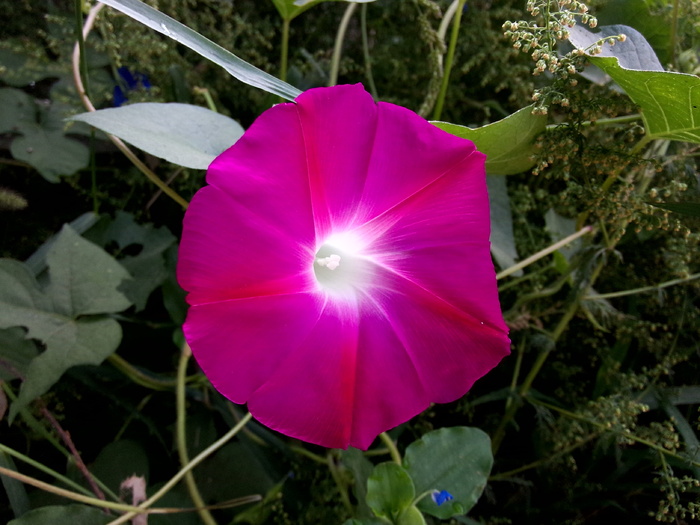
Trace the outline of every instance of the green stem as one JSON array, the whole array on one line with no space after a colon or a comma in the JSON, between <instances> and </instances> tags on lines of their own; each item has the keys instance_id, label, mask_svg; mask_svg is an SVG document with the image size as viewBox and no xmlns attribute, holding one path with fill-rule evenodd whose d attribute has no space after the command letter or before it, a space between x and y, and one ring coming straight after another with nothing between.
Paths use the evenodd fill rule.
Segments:
<instances>
[{"instance_id":1,"label":"green stem","mask_svg":"<svg viewBox=\"0 0 700 525\"><path fill-rule=\"evenodd\" d=\"M679 6L679 0L673 0L673 5L671 17L672 17L671 27L670 42L669 47L671 51L671 66L675 68L676 58L676 46L678 26Z\"/></svg>"},{"instance_id":2,"label":"green stem","mask_svg":"<svg viewBox=\"0 0 700 525\"><path fill-rule=\"evenodd\" d=\"M1 443L0 444L0 452L3 452L39 470L52 477L58 481L88 497L92 497L92 492L79 484L37 461ZM103 500L98 501L103 502Z\"/></svg>"},{"instance_id":3,"label":"green stem","mask_svg":"<svg viewBox=\"0 0 700 525\"><path fill-rule=\"evenodd\" d=\"M354 510L347 491L347 485L343 479L337 467L334 456L332 451L329 451L327 455L327 459L326 463L333 478L338 488L340 496L344 506L350 515L354 514Z\"/></svg>"},{"instance_id":4,"label":"green stem","mask_svg":"<svg viewBox=\"0 0 700 525\"><path fill-rule=\"evenodd\" d=\"M334 48L331 62L331 66L328 86L335 86L337 83L343 44L349 23L353 14L357 7L357 3L349 3L341 20L336 36Z\"/></svg>"},{"instance_id":5,"label":"green stem","mask_svg":"<svg viewBox=\"0 0 700 525\"><path fill-rule=\"evenodd\" d=\"M638 121L642 118L641 114L633 114L624 116L598 119L593 121L585 121L580 124L581 127L602 126L622 124ZM564 123L560 123L558 124L551 124L546 126L547 131L553 130L561 127Z\"/></svg>"},{"instance_id":6,"label":"green stem","mask_svg":"<svg viewBox=\"0 0 700 525\"><path fill-rule=\"evenodd\" d=\"M463 10L466 0L459 0L459 2L453 23L449 46L448 48L444 71L440 90L433 115L433 120L439 120L443 109L451 72L453 65L454 58L461 20Z\"/></svg>"},{"instance_id":7,"label":"green stem","mask_svg":"<svg viewBox=\"0 0 700 525\"><path fill-rule=\"evenodd\" d=\"M281 45L280 68L280 79L286 82L287 78L288 62L288 56L289 36L291 19L283 18L282 25L282 38Z\"/></svg>"},{"instance_id":8,"label":"green stem","mask_svg":"<svg viewBox=\"0 0 700 525\"><path fill-rule=\"evenodd\" d=\"M623 291L591 295L584 297L583 300L590 300L605 299L621 297L647 292L660 290L672 286L685 283L700 278L700 273L697 273L684 278L675 279L656 285L637 288Z\"/></svg>"},{"instance_id":9,"label":"green stem","mask_svg":"<svg viewBox=\"0 0 700 525\"><path fill-rule=\"evenodd\" d=\"M290 446L290 450L294 452L304 456L320 464L327 465L327 459L308 450L302 447L298 446Z\"/></svg>"},{"instance_id":10,"label":"green stem","mask_svg":"<svg viewBox=\"0 0 700 525\"><path fill-rule=\"evenodd\" d=\"M153 378L142 372L118 355L117 354L113 354L107 358L111 364L135 383L139 385L153 390L162 391L171 391L177 384L177 380L161 380Z\"/></svg>"},{"instance_id":11,"label":"green stem","mask_svg":"<svg viewBox=\"0 0 700 525\"><path fill-rule=\"evenodd\" d=\"M379 437L382 441L387 447L389 451L391 457L393 461L397 464L401 466L402 464L402 459L400 454L396 445L386 432L382 432Z\"/></svg>"},{"instance_id":12,"label":"green stem","mask_svg":"<svg viewBox=\"0 0 700 525\"><path fill-rule=\"evenodd\" d=\"M231 429L223 436L199 454L186 465L150 498L138 506L142 511L149 508L166 494L190 471L239 433L244 426L249 422L252 417L251 413L247 413L238 424ZM107 525L119 525L130 520L138 514L137 512L128 512L119 518L108 523Z\"/></svg>"},{"instance_id":13,"label":"green stem","mask_svg":"<svg viewBox=\"0 0 700 525\"><path fill-rule=\"evenodd\" d=\"M504 270L496 275L497 280L504 278L548 255L572 242L582 236L593 231L592 226L585 226L575 233L561 240L538 252L518 263Z\"/></svg>"},{"instance_id":14,"label":"green stem","mask_svg":"<svg viewBox=\"0 0 700 525\"><path fill-rule=\"evenodd\" d=\"M379 99L378 94L374 80L372 70L371 58L369 50L369 46L367 26L367 5L365 2L361 7L361 25L362 43L366 76L370 92L375 100Z\"/></svg>"},{"instance_id":15,"label":"green stem","mask_svg":"<svg viewBox=\"0 0 700 525\"><path fill-rule=\"evenodd\" d=\"M189 346L186 342L182 349L177 372L176 405L177 416L176 423L176 439L179 459L182 467L185 467L189 462L187 450L186 427L186 401L185 397L186 376L188 361L192 354ZM185 472L184 480L191 498L196 508L202 522L206 525L217 525L215 520L209 511L205 508L205 504L197 487L192 471Z\"/></svg>"},{"instance_id":16,"label":"green stem","mask_svg":"<svg viewBox=\"0 0 700 525\"><path fill-rule=\"evenodd\" d=\"M76 31L76 36L78 47L80 54L80 70L84 85L85 94L89 97L90 95L88 72L85 48L85 37L83 34L83 0L74 0Z\"/></svg>"}]
</instances>

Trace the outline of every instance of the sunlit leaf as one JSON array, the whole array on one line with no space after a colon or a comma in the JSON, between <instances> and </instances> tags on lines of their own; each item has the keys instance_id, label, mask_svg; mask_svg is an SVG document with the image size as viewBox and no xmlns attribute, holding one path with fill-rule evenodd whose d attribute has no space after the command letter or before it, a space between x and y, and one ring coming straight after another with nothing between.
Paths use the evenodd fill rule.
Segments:
<instances>
[{"instance_id":1,"label":"sunlit leaf","mask_svg":"<svg viewBox=\"0 0 700 525\"><path fill-rule=\"evenodd\" d=\"M416 494L414 485L409 475L404 468L394 462L385 462L376 466L367 482L367 503L377 516L393 519L410 506Z\"/></svg>"},{"instance_id":2,"label":"sunlit leaf","mask_svg":"<svg viewBox=\"0 0 700 525\"><path fill-rule=\"evenodd\" d=\"M531 168L534 164L533 156L534 152L534 140L546 127L547 117L543 115L532 115L533 106L527 106L503 119L479 128L472 128L444 122L431 122L436 126L454 135L468 139L474 142L478 150L487 155L486 166L487 173L491 175L506 175L519 173Z\"/></svg>"},{"instance_id":3,"label":"sunlit leaf","mask_svg":"<svg viewBox=\"0 0 700 525\"><path fill-rule=\"evenodd\" d=\"M146 152L175 164L196 169L205 169L221 153L235 143L245 131L235 120L202 107L177 103L138 103L116 108L104 109L72 116L71 120L81 121L120 138Z\"/></svg>"}]
</instances>

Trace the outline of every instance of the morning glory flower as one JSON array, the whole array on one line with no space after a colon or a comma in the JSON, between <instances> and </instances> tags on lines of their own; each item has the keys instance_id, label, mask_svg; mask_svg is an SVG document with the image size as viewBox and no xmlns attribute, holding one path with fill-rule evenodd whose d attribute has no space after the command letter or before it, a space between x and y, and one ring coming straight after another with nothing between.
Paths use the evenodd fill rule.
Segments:
<instances>
[{"instance_id":1,"label":"morning glory flower","mask_svg":"<svg viewBox=\"0 0 700 525\"><path fill-rule=\"evenodd\" d=\"M177 275L191 305L183 330L195 357L215 388L235 403L246 404L256 420L283 434L322 446L367 449L379 433L401 424L433 404L455 401L509 352L509 343L498 300L495 275L489 249L489 212L484 167L485 158L470 141L447 134L407 109L388 103L376 103L360 84L307 90L292 103L280 104L263 113L237 143L214 160L207 171L207 185L196 193L185 215Z\"/></svg>"}]
</instances>

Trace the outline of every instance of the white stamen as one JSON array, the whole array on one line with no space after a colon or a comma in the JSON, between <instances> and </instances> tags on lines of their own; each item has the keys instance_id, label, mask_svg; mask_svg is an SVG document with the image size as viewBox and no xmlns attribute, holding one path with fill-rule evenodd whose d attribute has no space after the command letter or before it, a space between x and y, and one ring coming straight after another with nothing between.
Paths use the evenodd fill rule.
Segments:
<instances>
[{"instance_id":1,"label":"white stamen","mask_svg":"<svg viewBox=\"0 0 700 525\"><path fill-rule=\"evenodd\" d=\"M331 254L330 256L316 259L316 262L321 266L327 267L330 270L334 270L339 267L341 258L338 254Z\"/></svg>"}]
</instances>

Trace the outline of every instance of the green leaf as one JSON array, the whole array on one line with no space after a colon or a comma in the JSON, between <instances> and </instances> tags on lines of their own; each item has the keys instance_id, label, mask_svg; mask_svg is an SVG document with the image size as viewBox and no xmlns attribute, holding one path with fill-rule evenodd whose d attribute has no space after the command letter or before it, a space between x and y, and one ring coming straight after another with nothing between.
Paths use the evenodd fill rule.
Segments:
<instances>
[{"instance_id":1,"label":"green leaf","mask_svg":"<svg viewBox=\"0 0 700 525\"><path fill-rule=\"evenodd\" d=\"M660 65L653 54L649 45L641 34L625 26L609 26L600 33L593 33L576 25L571 38L572 44L584 49L603 34L629 32L631 36L628 41L614 45L604 44L602 53L589 57L590 62L604 71L620 86L640 109L647 134L648 139L666 139L700 143L700 78L693 75L658 70Z\"/></svg>"},{"instance_id":2,"label":"green leaf","mask_svg":"<svg viewBox=\"0 0 700 525\"><path fill-rule=\"evenodd\" d=\"M284 19L290 21L308 9L318 4L328 1L339 1L337 0L272 0L280 15ZM368 3L376 0L341 0L344 1L354 3Z\"/></svg>"},{"instance_id":3,"label":"green leaf","mask_svg":"<svg viewBox=\"0 0 700 525\"><path fill-rule=\"evenodd\" d=\"M626 38L624 42L617 41L614 46L606 43L601 46L601 52L595 57L614 57L618 58L620 66L626 69L649 71L665 71L651 46L640 32L630 26L618 24L600 27L595 33L580 24L570 28L570 42L578 48L586 50L603 39L610 37L615 37L624 34Z\"/></svg>"},{"instance_id":4,"label":"green leaf","mask_svg":"<svg viewBox=\"0 0 700 525\"><path fill-rule=\"evenodd\" d=\"M510 202L507 189L506 177L488 176L487 181L490 206L491 230L491 252L499 266L503 269L513 266L518 258L514 237ZM523 270L519 270L512 275L519 276L523 274Z\"/></svg>"},{"instance_id":5,"label":"green leaf","mask_svg":"<svg viewBox=\"0 0 700 525\"><path fill-rule=\"evenodd\" d=\"M71 120L81 121L120 138L140 149L155 156L185 167L197 169L206 169L215 158L237 141L244 132L243 128L234 120L205 108L192 105L176 103L138 103L116 108L104 109L72 116Z\"/></svg>"},{"instance_id":6,"label":"green leaf","mask_svg":"<svg viewBox=\"0 0 700 525\"><path fill-rule=\"evenodd\" d=\"M413 482L405 469L394 462L385 462L376 466L367 482L367 503L377 516L384 517L394 520L401 512L410 507L416 494Z\"/></svg>"},{"instance_id":7,"label":"green leaf","mask_svg":"<svg viewBox=\"0 0 700 525\"><path fill-rule=\"evenodd\" d=\"M12 142L10 149L12 156L17 160L25 162L32 166L47 180L51 182L58 182L60 176L73 174L79 170L87 167L89 160L89 149L81 143L65 137L62 131L49 131L38 126L22 128L23 136L15 138Z\"/></svg>"},{"instance_id":8,"label":"green leaf","mask_svg":"<svg viewBox=\"0 0 700 525\"><path fill-rule=\"evenodd\" d=\"M119 288L135 306L137 311L144 309L150 294L167 279L169 275L166 267L165 252L175 243L176 239L166 227L155 228L150 224L139 225L129 213L118 211L113 221L105 215L97 224L86 233L85 238L103 247L113 242L121 252L128 248L139 250L138 255L118 256L118 260L131 275L131 279L123 281Z\"/></svg>"},{"instance_id":9,"label":"green leaf","mask_svg":"<svg viewBox=\"0 0 700 525\"><path fill-rule=\"evenodd\" d=\"M486 166L487 173L491 175L506 175L519 173L527 170L533 166L534 140L546 127L547 117L543 115L532 115L533 106L527 106L501 120L479 128L472 128L444 122L431 122L436 126L451 134L468 139L474 142L478 150L487 155Z\"/></svg>"},{"instance_id":10,"label":"green leaf","mask_svg":"<svg viewBox=\"0 0 700 525\"><path fill-rule=\"evenodd\" d=\"M351 447L346 450L341 451L341 457L344 465L352 473L354 480L354 495L358 502L357 510L357 514L359 518L371 517L371 511L368 506L366 501L367 497L367 481L373 470L373 465L360 450Z\"/></svg>"},{"instance_id":11,"label":"green leaf","mask_svg":"<svg viewBox=\"0 0 700 525\"><path fill-rule=\"evenodd\" d=\"M139 442L130 440L119 440L107 444L100 452L94 462L90 467L90 472L113 491L119 493L121 483L132 475L148 478L149 472L149 461L147 453Z\"/></svg>"},{"instance_id":12,"label":"green leaf","mask_svg":"<svg viewBox=\"0 0 700 525\"><path fill-rule=\"evenodd\" d=\"M696 217L700 217L700 202L684 202L680 203L649 203L656 207L664 209L677 213Z\"/></svg>"},{"instance_id":13,"label":"green leaf","mask_svg":"<svg viewBox=\"0 0 700 525\"><path fill-rule=\"evenodd\" d=\"M455 498L439 506L429 497L421 499L417 506L423 512L442 519L466 513L474 506L483 491L493 464L490 439L487 434L477 428L465 427L453 427L436 430L427 434L407 447L404 459L404 466L414 483L417 494L435 490L446 490Z\"/></svg>"},{"instance_id":14,"label":"green leaf","mask_svg":"<svg viewBox=\"0 0 700 525\"><path fill-rule=\"evenodd\" d=\"M294 100L301 92L292 86L246 62L217 44L170 17L137 0L105 0L103 3L118 10L152 29L173 39L222 67L234 77L247 84L289 100Z\"/></svg>"},{"instance_id":15,"label":"green leaf","mask_svg":"<svg viewBox=\"0 0 700 525\"><path fill-rule=\"evenodd\" d=\"M58 505L56 506L48 506L35 509L23 515L21 518L10 521L7 525L101 525L106 524L113 520L114 516L107 515L102 510L92 507L81 505Z\"/></svg>"},{"instance_id":16,"label":"green leaf","mask_svg":"<svg viewBox=\"0 0 700 525\"><path fill-rule=\"evenodd\" d=\"M99 364L116 349L121 339L121 328L116 321L99 314L122 311L131 304L117 288L123 280L129 277L125 269L104 251L81 237L66 224L47 255L49 284L42 290L26 266L16 261L0 259L0 328L23 327L27 329L27 338L36 339L45 345L45 351L33 359L29 365L18 398L12 405L10 419L22 408L49 389L69 367L81 364Z\"/></svg>"},{"instance_id":17,"label":"green leaf","mask_svg":"<svg viewBox=\"0 0 700 525\"><path fill-rule=\"evenodd\" d=\"M36 106L34 100L24 92L18 89L10 88L2 88L0 91L0 133L17 132L24 125L35 124L36 120Z\"/></svg>"},{"instance_id":18,"label":"green leaf","mask_svg":"<svg viewBox=\"0 0 700 525\"><path fill-rule=\"evenodd\" d=\"M0 380L10 380L19 377L24 377L31 362L39 353L35 343L27 339L25 330L19 327L14 327L0 330Z\"/></svg>"}]
</instances>

